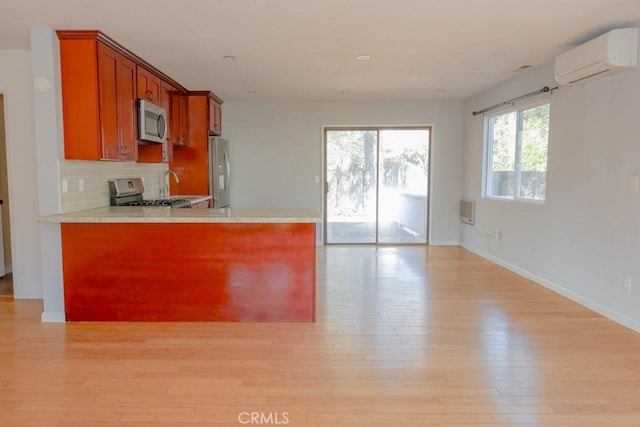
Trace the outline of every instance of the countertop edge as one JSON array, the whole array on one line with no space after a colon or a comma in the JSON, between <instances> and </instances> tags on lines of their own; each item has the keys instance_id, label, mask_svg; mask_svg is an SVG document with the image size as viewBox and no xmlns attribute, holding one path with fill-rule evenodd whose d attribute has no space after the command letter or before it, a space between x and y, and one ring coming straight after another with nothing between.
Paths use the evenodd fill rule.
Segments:
<instances>
[{"instance_id":1,"label":"countertop edge","mask_svg":"<svg viewBox=\"0 0 640 427\"><path fill-rule=\"evenodd\" d=\"M135 207L109 207L100 208L48 216L39 218L39 222L52 224L63 223L320 223L322 219L319 210L313 209L182 209Z\"/></svg>"}]
</instances>

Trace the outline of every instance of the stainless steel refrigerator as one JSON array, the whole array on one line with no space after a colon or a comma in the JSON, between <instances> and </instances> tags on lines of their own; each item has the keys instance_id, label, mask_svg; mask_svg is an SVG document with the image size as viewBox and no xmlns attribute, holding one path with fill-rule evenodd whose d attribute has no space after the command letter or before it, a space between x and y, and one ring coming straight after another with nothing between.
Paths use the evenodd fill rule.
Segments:
<instances>
[{"instance_id":1,"label":"stainless steel refrigerator","mask_svg":"<svg viewBox=\"0 0 640 427\"><path fill-rule=\"evenodd\" d=\"M231 169L229 153L229 142L221 138L209 136L209 167L210 181L209 185L210 191L213 201L212 208L222 208L230 206L230 181Z\"/></svg>"}]
</instances>

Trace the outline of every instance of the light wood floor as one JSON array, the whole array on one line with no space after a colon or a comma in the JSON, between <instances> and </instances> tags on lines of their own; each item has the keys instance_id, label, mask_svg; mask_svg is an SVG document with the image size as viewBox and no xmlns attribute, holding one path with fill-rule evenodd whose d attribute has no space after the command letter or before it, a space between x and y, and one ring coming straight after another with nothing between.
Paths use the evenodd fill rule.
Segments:
<instances>
[{"instance_id":1,"label":"light wood floor","mask_svg":"<svg viewBox=\"0 0 640 427\"><path fill-rule=\"evenodd\" d=\"M108 427L113 426L248 426L252 411L262 415L262 425L347 427L388 426L640 426L640 335L459 248L397 247L331 247L318 249L318 320L316 324L198 323L40 323L41 301L0 299L0 426Z\"/></svg>"}]
</instances>

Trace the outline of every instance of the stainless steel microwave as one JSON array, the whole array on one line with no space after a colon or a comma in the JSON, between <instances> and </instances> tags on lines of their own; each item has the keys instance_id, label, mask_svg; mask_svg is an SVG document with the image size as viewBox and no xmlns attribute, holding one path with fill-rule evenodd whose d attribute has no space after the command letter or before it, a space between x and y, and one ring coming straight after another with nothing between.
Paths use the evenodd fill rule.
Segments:
<instances>
[{"instance_id":1,"label":"stainless steel microwave","mask_svg":"<svg viewBox=\"0 0 640 427\"><path fill-rule=\"evenodd\" d=\"M167 116L166 111L164 108L141 99L137 99L138 115L138 138L141 144L150 143L165 143L167 135Z\"/></svg>"}]
</instances>

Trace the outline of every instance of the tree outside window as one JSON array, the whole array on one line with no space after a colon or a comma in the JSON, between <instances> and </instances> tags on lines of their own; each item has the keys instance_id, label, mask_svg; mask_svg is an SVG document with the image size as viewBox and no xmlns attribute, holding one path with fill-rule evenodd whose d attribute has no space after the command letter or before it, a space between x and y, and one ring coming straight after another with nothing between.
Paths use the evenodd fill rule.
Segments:
<instances>
[{"instance_id":1,"label":"tree outside window","mask_svg":"<svg viewBox=\"0 0 640 427\"><path fill-rule=\"evenodd\" d=\"M522 110L517 110L489 117L487 121L487 145L486 196L494 198L545 201L549 124L550 103Z\"/></svg>"}]
</instances>

